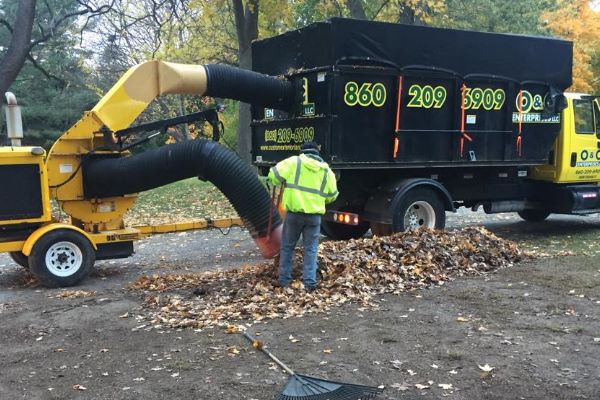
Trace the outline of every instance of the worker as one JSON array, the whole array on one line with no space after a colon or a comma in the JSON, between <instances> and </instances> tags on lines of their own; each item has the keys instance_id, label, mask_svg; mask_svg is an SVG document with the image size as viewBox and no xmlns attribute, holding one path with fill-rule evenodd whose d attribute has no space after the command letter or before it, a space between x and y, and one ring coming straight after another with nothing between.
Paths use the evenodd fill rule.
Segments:
<instances>
[{"instance_id":1,"label":"worker","mask_svg":"<svg viewBox=\"0 0 600 400\"><path fill-rule=\"evenodd\" d=\"M282 205L286 212L282 235L279 271L279 286L284 287L288 286L292 280L293 263L296 244L302 233L304 251L303 268L303 280L305 289L310 292L314 291L316 287L317 255L320 232L321 215L325 214L325 205L334 201L338 195L336 179L334 174L327 164L321 157L317 143L309 142L301 146L299 156L292 156L280 162L270 170L268 177L273 184L281 184L283 192Z\"/></svg>"}]
</instances>

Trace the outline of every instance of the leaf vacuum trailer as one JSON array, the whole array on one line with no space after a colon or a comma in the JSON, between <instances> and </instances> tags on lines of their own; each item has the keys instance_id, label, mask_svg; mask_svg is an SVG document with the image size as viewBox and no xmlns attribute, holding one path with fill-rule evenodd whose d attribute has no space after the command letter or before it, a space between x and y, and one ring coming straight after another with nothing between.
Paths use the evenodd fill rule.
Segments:
<instances>
[{"instance_id":1,"label":"leaf vacuum trailer","mask_svg":"<svg viewBox=\"0 0 600 400\"><path fill-rule=\"evenodd\" d=\"M47 156L41 147L18 147L16 142L22 138L20 112L14 96L10 93L7 111L8 133L13 145L0 148L0 175L7 188L0 196L0 251L10 252L13 259L36 275L45 286L73 286L87 276L96 260L127 257L133 254L133 242L148 234L209 227L226 227L240 222L246 226L265 258L271 258L278 254L281 231L281 221L254 169L231 151L214 141L201 139L163 146L157 149L132 155L126 150L150 138L157 130L164 132L169 126L196 121L208 121L213 127L214 137L218 139L220 125L215 109L133 127L129 126L156 96L167 94L194 94L230 98L276 108L289 109L293 98L293 89L289 82L261 74L221 65L187 65L150 61L131 68L97 104L55 142ZM134 205L137 193L190 177L195 177L215 183L232 204L241 219L203 220L167 225L135 227L124 226L123 215ZM54 198L69 218L69 223L57 222L51 215L50 198Z\"/></svg>"}]
</instances>

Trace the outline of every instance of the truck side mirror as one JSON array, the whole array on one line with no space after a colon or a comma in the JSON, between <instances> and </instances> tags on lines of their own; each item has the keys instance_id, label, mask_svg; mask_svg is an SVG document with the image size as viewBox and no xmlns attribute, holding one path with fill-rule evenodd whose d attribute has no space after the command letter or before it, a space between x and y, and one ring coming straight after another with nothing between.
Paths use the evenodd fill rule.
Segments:
<instances>
[{"instance_id":1,"label":"truck side mirror","mask_svg":"<svg viewBox=\"0 0 600 400\"><path fill-rule=\"evenodd\" d=\"M566 98L563 93L559 91L552 87L551 87L544 99L544 113L549 114L555 114L559 113L567 107L567 102Z\"/></svg>"}]
</instances>

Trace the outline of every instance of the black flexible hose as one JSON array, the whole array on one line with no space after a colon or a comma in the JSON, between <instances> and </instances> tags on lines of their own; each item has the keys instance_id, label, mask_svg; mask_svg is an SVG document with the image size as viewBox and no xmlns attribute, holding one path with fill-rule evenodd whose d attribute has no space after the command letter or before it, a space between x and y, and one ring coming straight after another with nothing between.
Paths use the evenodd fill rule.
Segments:
<instances>
[{"instance_id":1,"label":"black flexible hose","mask_svg":"<svg viewBox=\"0 0 600 400\"><path fill-rule=\"evenodd\" d=\"M271 76L226 65L214 64L204 65L207 77L207 90L205 94L209 96L234 99L255 105L271 107L283 110L290 109L294 101L294 91L293 86L289 81Z\"/></svg>"},{"instance_id":2,"label":"black flexible hose","mask_svg":"<svg viewBox=\"0 0 600 400\"><path fill-rule=\"evenodd\" d=\"M269 213L272 213L272 230L281 224L277 211L271 207L271 199L266 189L260 182L254 169L231 151L215 142L201 139L164 146L128 157L110 158L95 156L86 157L83 164L84 190L85 198L103 198L140 192L194 176L212 182L229 200L254 238L268 235Z\"/></svg>"}]
</instances>

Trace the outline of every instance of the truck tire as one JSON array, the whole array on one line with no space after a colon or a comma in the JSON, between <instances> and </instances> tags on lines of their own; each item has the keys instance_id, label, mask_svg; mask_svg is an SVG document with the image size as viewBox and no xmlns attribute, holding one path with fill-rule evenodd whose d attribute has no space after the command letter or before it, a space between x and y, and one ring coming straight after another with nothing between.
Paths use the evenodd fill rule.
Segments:
<instances>
[{"instance_id":1,"label":"truck tire","mask_svg":"<svg viewBox=\"0 0 600 400\"><path fill-rule=\"evenodd\" d=\"M370 225L367 221L362 221L357 225L348 225L336 223L332 221L328 221L322 220L321 225L321 232L330 239L339 240L345 240L361 238L370 229ZM341 208L339 211L345 211L355 213L358 211L354 210Z\"/></svg>"},{"instance_id":2,"label":"truck tire","mask_svg":"<svg viewBox=\"0 0 600 400\"><path fill-rule=\"evenodd\" d=\"M95 262L95 252L89 240L79 232L69 229L56 229L45 234L33 245L29 258L30 271L37 277L44 286L53 288L71 286L75 285L88 276Z\"/></svg>"},{"instance_id":3,"label":"truck tire","mask_svg":"<svg viewBox=\"0 0 600 400\"><path fill-rule=\"evenodd\" d=\"M530 222L540 222L546 219L550 214L551 213L544 210L531 209L527 209L525 210L519 211L518 214L523 220Z\"/></svg>"},{"instance_id":4,"label":"truck tire","mask_svg":"<svg viewBox=\"0 0 600 400\"><path fill-rule=\"evenodd\" d=\"M21 252L19 251L15 251L17 252L10 252L9 254L12 260L16 262L17 264L26 269L29 269L29 264L28 257Z\"/></svg>"},{"instance_id":5,"label":"truck tire","mask_svg":"<svg viewBox=\"0 0 600 400\"><path fill-rule=\"evenodd\" d=\"M392 227L394 232L400 232L422 228L437 229L443 229L445 226L445 208L443 202L435 191L431 189L423 187L417 187L407 192L399 201L394 212L393 224Z\"/></svg>"}]
</instances>

